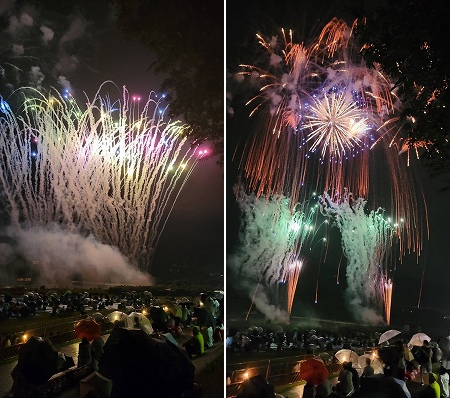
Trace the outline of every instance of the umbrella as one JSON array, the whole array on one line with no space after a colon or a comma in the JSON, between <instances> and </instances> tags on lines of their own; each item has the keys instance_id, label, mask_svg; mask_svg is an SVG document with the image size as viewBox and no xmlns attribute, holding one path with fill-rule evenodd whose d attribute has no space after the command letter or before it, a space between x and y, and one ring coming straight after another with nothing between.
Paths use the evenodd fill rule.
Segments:
<instances>
[{"instance_id":1,"label":"umbrella","mask_svg":"<svg viewBox=\"0 0 450 398\"><path fill-rule=\"evenodd\" d=\"M275 397L274 386L266 381L263 376L258 374L246 380L241 384L237 398L254 398L252 397L264 398Z\"/></svg>"},{"instance_id":2,"label":"umbrella","mask_svg":"<svg viewBox=\"0 0 450 398\"><path fill-rule=\"evenodd\" d=\"M93 391L97 393L99 397L110 397L111 392L112 388L112 381L95 371L89 375L85 378L80 381L80 396L85 397L89 391Z\"/></svg>"},{"instance_id":3,"label":"umbrella","mask_svg":"<svg viewBox=\"0 0 450 398\"><path fill-rule=\"evenodd\" d=\"M319 354L320 359L326 364L330 362L331 362L331 357L329 353L325 352Z\"/></svg>"},{"instance_id":4,"label":"umbrella","mask_svg":"<svg viewBox=\"0 0 450 398\"><path fill-rule=\"evenodd\" d=\"M28 341L21 346L19 350L18 362L14 372L19 371L28 382L37 385L44 384L53 374L57 373L59 361L58 352L49 339L44 339L40 337L32 336ZM14 378L17 373L15 373Z\"/></svg>"},{"instance_id":5,"label":"umbrella","mask_svg":"<svg viewBox=\"0 0 450 398\"><path fill-rule=\"evenodd\" d=\"M377 374L384 374L382 362L377 358L369 354L362 354L358 359L359 366L363 369L366 365L366 359L370 357L371 362L370 364L374 369L374 373Z\"/></svg>"},{"instance_id":6,"label":"umbrella","mask_svg":"<svg viewBox=\"0 0 450 398\"><path fill-rule=\"evenodd\" d=\"M149 334L153 333L153 327L152 329L151 321L145 316L141 313L135 312L133 312L128 315L126 322L127 327L135 327L136 323L135 318L137 317L139 320L140 328L145 331L148 335Z\"/></svg>"},{"instance_id":7,"label":"umbrella","mask_svg":"<svg viewBox=\"0 0 450 398\"><path fill-rule=\"evenodd\" d=\"M396 347L392 346L387 346L389 347L383 347L379 349L378 350L378 356L381 361L385 364L388 365L397 364L399 360L399 352L398 352Z\"/></svg>"},{"instance_id":8,"label":"umbrella","mask_svg":"<svg viewBox=\"0 0 450 398\"><path fill-rule=\"evenodd\" d=\"M140 329L114 328L104 346L104 350L99 365L99 372L104 376L112 380L113 384L111 396L116 397L142 397L146 396L159 397L181 397L184 391L193 389L195 368L185 350L166 341L152 338Z\"/></svg>"},{"instance_id":9,"label":"umbrella","mask_svg":"<svg viewBox=\"0 0 450 398\"><path fill-rule=\"evenodd\" d=\"M100 312L95 312L97 313L91 314L91 317L98 323L100 323L104 321L105 320L105 316Z\"/></svg>"},{"instance_id":10,"label":"umbrella","mask_svg":"<svg viewBox=\"0 0 450 398\"><path fill-rule=\"evenodd\" d=\"M324 363L320 360L313 358L300 362L300 374L301 378L307 382L307 383L316 385L321 384L328 378L329 372Z\"/></svg>"},{"instance_id":11,"label":"umbrella","mask_svg":"<svg viewBox=\"0 0 450 398\"><path fill-rule=\"evenodd\" d=\"M112 323L115 323L116 321L121 322L126 322L126 321L128 317L124 312L118 311L113 311L107 315L108 320Z\"/></svg>"},{"instance_id":12,"label":"umbrella","mask_svg":"<svg viewBox=\"0 0 450 398\"><path fill-rule=\"evenodd\" d=\"M169 311L173 314L174 317L178 317L181 318L182 316L182 310L180 306L176 305L173 303L166 303L165 305Z\"/></svg>"},{"instance_id":13,"label":"umbrella","mask_svg":"<svg viewBox=\"0 0 450 398\"><path fill-rule=\"evenodd\" d=\"M94 319L88 318L87 319L83 319L78 322L75 327L75 332L76 336L80 339L84 337L91 341L95 339L101 335L102 328Z\"/></svg>"},{"instance_id":14,"label":"umbrella","mask_svg":"<svg viewBox=\"0 0 450 398\"><path fill-rule=\"evenodd\" d=\"M359 357L357 353L351 350L347 349L342 349L338 351L335 354L336 359L341 363L347 362L351 362L356 364L358 363L358 359Z\"/></svg>"},{"instance_id":15,"label":"umbrella","mask_svg":"<svg viewBox=\"0 0 450 398\"><path fill-rule=\"evenodd\" d=\"M381 334L381 335L379 339L378 344L383 344L381 343L386 342L396 336L400 334L401 332L397 330L389 330Z\"/></svg>"},{"instance_id":16,"label":"umbrella","mask_svg":"<svg viewBox=\"0 0 450 398\"><path fill-rule=\"evenodd\" d=\"M425 340L429 342L431 341L431 338L427 335L424 333L417 333L413 335L408 344L410 346L423 346L423 343Z\"/></svg>"}]
</instances>

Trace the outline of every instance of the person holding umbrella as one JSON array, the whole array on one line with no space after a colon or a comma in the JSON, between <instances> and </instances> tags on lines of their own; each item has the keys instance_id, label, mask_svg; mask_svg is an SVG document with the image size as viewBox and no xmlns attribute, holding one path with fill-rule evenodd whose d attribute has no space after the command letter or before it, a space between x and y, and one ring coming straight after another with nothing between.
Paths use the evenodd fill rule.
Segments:
<instances>
[{"instance_id":1,"label":"person holding umbrella","mask_svg":"<svg viewBox=\"0 0 450 398\"><path fill-rule=\"evenodd\" d=\"M84 336L79 344L78 361L78 367L80 367L86 365L90 365L92 361L92 358L91 347L87 338L85 337Z\"/></svg>"},{"instance_id":2,"label":"person holding umbrella","mask_svg":"<svg viewBox=\"0 0 450 398\"><path fill-rule=\"evenodd\" d=\"M316 389L315 385L311 384L307 382L304 387L302 398L316 398Z\"/></svg>"}]
</instances>

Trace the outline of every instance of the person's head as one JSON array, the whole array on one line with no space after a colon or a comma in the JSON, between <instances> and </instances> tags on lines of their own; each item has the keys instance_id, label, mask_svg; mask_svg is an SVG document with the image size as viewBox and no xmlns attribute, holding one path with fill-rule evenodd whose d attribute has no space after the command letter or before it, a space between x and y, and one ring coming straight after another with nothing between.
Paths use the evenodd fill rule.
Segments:
<instances>
[{"instance_id":1,"label":"person's head","mask_svg":"<svg viewBox=\"0 0 450 398\"><path fill-rule=\"evenodd\" d=\"M365 363L366 361L366 365L369 366L371 365L371 358L367 357Z\"/></svg>"},{"instance_id":2,"label":"person's head","mask_svg":"<svg viewBox=\"0 0 450 398\"><path fill-rule=\"evenodd\" d=\"M433 374L435 373L430 373L429 376L429 384L430 384L436 381L437 380L435 375Z\"/></svg>"},{"instance_id":3,"label":"person's head","mask_svg":"<svg viewBox=\"0 0 450 398\"><path fill-rule=\"evenodd\" d=\"M89 344L89 342L86 337L83 337L81 341L82 344Z\"/></svg>"},{"instance_id":4,"label":"person's head","mask_svg":"<svg viewBox=\"0 0 450 398\"><path fill-rule=\"evenodd\" d=\"M195 326L192 328L192 332L194 336L199 334L200 332L200 330L198 326Z\"/></svg>"},{"instance_id":5,"label":"person's head","mask_svg":"<svg viewBox=\"0 0 450 398\"><path fill-rule=\"evenodd\" d=\"M138 316L134 316L134 321L137 325L139 322L139 317Z\"/></svg>"},{"instance_id":6,"label":"person's head","mask_svg":"<svg viewBox=\"0 0 450 398\"><path fill-rule=\"evenodd\" d=\"M440 366L439 370L439 374L442 375L446 373L447 373L447 369L443 366Z\"/></svg>"},{"instance_id":7,"label":"person's head","mask_svg":"<svg viewBox=\"0 0 450 398\"><path fill-rule=\"evenodd\" d=\"M423 342L423 346L429 346L429 341L428 340L424 340Z\"/></svg>"}]
</instances>

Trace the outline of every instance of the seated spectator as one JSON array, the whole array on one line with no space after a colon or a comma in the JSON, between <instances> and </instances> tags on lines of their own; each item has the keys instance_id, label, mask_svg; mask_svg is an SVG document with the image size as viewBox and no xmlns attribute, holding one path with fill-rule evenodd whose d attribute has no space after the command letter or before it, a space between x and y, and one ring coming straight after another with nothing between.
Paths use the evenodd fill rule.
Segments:
<instances>
[{"instance_id":1,"label":"seated spectator","mask_svg":"<svg viewBox=\"0 0 450 398\"><path fill-rule=\"evenodd\" d=\"M184 343L183 346L186 350L188 354L191 358L195 355L196 356L200 355L204 353L204 340L202 335L198 326L194 326L192 329L193 337Z\"/></svg>"}]
</instances>

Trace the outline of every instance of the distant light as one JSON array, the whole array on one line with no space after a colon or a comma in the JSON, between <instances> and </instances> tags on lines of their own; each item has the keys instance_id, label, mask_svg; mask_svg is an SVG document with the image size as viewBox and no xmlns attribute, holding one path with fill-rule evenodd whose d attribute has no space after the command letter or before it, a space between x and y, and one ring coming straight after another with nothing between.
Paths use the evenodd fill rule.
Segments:
<instances>
[{"instance_id":1,"label":"distant light","mask_svg":"<svg viewBox=\"0 0 450 398\"><path fill-rule=\"evenodd\" d=\"M166 98L166 94L164 92L161 96L162 98Z\"/></svg>"}]
</instances>

